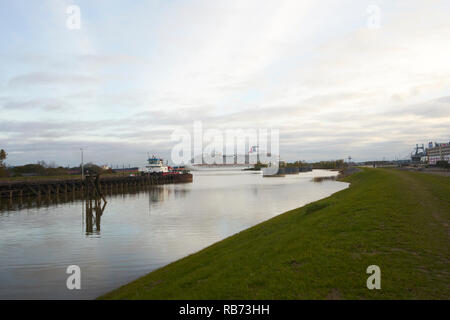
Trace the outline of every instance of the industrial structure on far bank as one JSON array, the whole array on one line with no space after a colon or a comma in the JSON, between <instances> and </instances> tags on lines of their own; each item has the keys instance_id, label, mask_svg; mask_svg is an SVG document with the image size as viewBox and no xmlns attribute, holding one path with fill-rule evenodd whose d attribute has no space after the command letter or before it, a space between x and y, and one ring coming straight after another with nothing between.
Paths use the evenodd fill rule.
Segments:
<instances>
[{"instance_id":1,"label":"industrial structure on far bank","mask_svg":"<svg viewBox=\"0 0 450 320\"><path fill-rule=\"evenodd\" d=\"M435 165L439 162L442 161L446 162L450 162L450 142L446 143L428 142L428 148L425 148L423 144L420 147L417 143L415 150L411 155L411 161L414 163L422 163L431 165Z\"/></svg>"}]
</instances>

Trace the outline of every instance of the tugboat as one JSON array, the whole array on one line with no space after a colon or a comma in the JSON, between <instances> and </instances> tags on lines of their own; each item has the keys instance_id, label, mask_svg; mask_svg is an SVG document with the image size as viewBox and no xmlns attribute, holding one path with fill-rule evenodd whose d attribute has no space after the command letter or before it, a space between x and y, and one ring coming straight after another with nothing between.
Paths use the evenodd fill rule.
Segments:
<instances>
[{"instance_id":1,"label":"tugboat","mask_svg":"<svg viewBox=\"0 0 450 320\"><path fill-rule=\"evenodd\" d=\"M139 168L139 172L146 173L168 173L169 171L169 167L163 163L163 159L158 158L154 156L150 157L152 158L148 158L148 163L149 164L144 167Z\"/></svg>"}]
</instances>

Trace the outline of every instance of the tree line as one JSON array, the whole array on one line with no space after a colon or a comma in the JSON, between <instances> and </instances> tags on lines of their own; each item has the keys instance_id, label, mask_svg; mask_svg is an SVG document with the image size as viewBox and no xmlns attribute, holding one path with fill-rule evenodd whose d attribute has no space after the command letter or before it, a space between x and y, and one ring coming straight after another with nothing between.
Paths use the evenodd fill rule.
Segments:
<instances>
[{"instance_id":1,"label":"tree line","mask_svg":"<svg viewBox=\"0 0 450 320\"><path fill-rule=\"evenodd\" d=\"M39 161L35 164L28 164L20 166L8 167L6 166L5 161L8 155L4 149L0 149L0 177L12 177L35 176L55 176L72 175L81 174L81 165L76 167L66 167L58 166L52 162L48 164L44 161ZM110 169L104 169L100 166L90 162L83 165L85 173L110 173L113 171Z\"/></svg>"},{"instance_id":2,"label":"tree line","mask_svg":"<svg viewBox=\"0 0 450 320\"><path fill-rule=\"evenodd\" d=\"M346 167L349 165L342 159L338 159L340 160L323 161L315 162L310 162L310 163L303 161L296 161L291 163L287 163L286 166L289 167L311 167L314 169L341 169Z\"/></svg>"}]
</instances>

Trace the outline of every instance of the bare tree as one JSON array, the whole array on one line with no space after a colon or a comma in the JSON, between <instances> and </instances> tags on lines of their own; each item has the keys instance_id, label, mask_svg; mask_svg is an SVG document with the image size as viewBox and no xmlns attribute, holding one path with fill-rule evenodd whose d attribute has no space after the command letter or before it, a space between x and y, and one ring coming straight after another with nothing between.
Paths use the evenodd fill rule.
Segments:
<instances>
[{"instance_id":1,"label":"bare tree","mask_svg":"<svg viewBox=\"0 0 450 320\"><path fill-rule=\"evenodd\" d=\"M1 149L0 152L0 166L4 166L4 165L3 161L7 158L7 154L8 155L4 149Z\"/></svg>"},{"instance_id":2,"label":"bare tree","mask_svg":"<svg viewBox=\"0 0 450 320\"><path fill-rule=\"evenodd\" d=\"M8 174L5 168L4 160L6 159L8 154L6 152L4 149L1 149L0 152L0 177L4 176L8 176Z\"/></svg>"}]
</instances>

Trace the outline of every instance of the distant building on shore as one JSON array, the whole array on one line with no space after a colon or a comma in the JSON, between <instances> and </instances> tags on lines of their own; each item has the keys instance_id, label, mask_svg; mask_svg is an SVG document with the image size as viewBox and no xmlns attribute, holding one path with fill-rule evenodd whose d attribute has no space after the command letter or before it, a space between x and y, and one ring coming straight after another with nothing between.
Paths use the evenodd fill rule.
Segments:
<instances>
[{"instance_id":1,"label":"distant building on shore","mask_svg":"<svg viewBox=\"0 0 450 320\"><path fill-rule=\"evenodd\" d=\"M411 163L424 163L432 165L435 165L437 162L442 161L450 162L450 142L446 143L428 142L428 148L425 148L423 144L420 147L417 143L415 150L411 155Z\"/></svg>"},{"instance_id":2,"label":"distant building on shore","mask_svg":"<svg viewBox=\"0 0 450 320\"><path fill-rule=\"evenodd\" d=\"M430 142L428 147L426 150L427 163L430 164L435 164L439 161L445 161L450 162L450 142L446 143L436 143Z\"/></svg>"}]
</instances>

